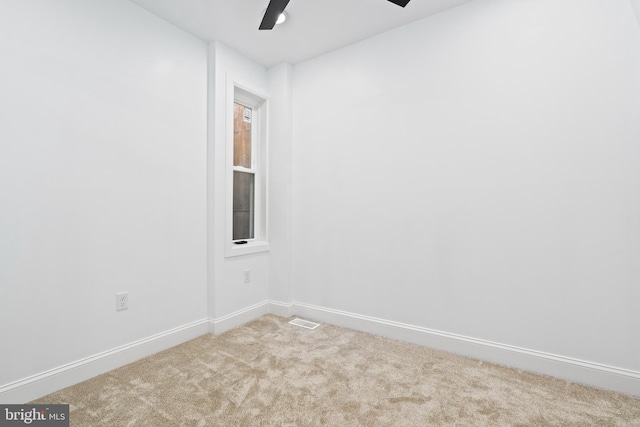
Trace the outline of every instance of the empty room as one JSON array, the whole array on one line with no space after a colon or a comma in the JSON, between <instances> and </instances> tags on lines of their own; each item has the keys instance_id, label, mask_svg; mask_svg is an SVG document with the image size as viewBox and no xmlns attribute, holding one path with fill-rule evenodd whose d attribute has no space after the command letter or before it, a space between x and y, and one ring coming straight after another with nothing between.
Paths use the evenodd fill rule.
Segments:
<instances>
[{"instance_id":1,"label":"empty room","mask_svg":"<svg viewBox=\"0 0 640 427\"><path fill-rule=\"evenodd\" d=\"M39 425L42 413L73 426L640 426L640 0L0 0L0 425Z\"/></svg>"}]
</instances>

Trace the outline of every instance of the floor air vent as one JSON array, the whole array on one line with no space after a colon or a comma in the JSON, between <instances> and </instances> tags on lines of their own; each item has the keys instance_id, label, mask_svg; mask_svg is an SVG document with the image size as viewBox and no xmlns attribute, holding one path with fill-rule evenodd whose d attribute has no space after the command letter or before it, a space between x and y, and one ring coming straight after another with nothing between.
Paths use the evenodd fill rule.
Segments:
<instances>
[{"instance_id":1,"label":"floor air vent","mask_svg":"<svg viewBox=\"0 0 640 427\"><path fill-rule=\"evenodd\" d=\"M289 324L309 329L314 329L318 327L320 325L317 323L297 318L290 321Z\"/></svg>"}]
</instances>

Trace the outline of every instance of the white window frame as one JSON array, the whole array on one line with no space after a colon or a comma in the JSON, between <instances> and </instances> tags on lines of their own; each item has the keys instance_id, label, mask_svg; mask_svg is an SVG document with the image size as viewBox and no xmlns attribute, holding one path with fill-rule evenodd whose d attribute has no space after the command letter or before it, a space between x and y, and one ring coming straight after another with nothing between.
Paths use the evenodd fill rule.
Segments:
<instances>
[{"instance_id":1,"label":"white window frame","mask_svg":"<svg viewBox=\"0 0 640 427\"><path fill-rule=\"evenodd\" d=\"M267 128L268 120L268 101L267 97L237 82L228 79L226 103L226 208L225 257L232 257L269 251L267 223L267 206L268 196L267 192L268 150ZM247 244L236 244L233 240L233 171L254 171L254 239L245 239ZM236 102L252 109L251 169L234 166L234 106Z\"/></svg>"}]
</instances>

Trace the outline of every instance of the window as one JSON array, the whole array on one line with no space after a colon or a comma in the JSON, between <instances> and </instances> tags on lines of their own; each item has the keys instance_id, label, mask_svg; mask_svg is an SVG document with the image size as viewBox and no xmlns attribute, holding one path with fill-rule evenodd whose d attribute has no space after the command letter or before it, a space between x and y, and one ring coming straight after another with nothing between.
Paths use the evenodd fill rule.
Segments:
<instances>
[{"instance_id":1,"label":"window","mask_svg":"<svg viewBox=\"0 0 640 427\"><path fill-rule=\"evenodd\" d=\"M227 180L227 231L226 256L236 256L268 250L266 219L266 172L267 168L266 155L266 99L254 93L233 85L233 104L229 106L228 122L229 130L227 138L227 163L228 167Z\"/></svg>"},{"instance_id":2,"label":"window","mask_svg":"<svg viewBox=\"0 0 640 427\"><path fill-rule=\"evenodd\" d=\"M252 108L236 102L234 104L233 159L233 213L232 238L234 242L255 238L255 184L256 166L254 160L252 142Z\"/></svg>"}]
</instances>

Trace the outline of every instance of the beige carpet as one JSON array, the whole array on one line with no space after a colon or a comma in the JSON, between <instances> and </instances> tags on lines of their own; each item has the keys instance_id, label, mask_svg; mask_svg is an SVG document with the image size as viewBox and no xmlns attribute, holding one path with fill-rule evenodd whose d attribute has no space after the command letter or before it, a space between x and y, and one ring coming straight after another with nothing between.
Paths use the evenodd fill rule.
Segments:
<instances>
[{"instance_id":1,"label":"beige carpet","mask_svg":"<svg viewBox=\"0 0 640 427\"><path fill-rule=\"evenodd\" d=\"M40 399L35 403L70 403L71 426L465 426L640 426L640 399L506 368L413 345L329 325L309 330L287 324L288 319L267 315L255 321L218 336L207 335Z\"/></svg>"}]
</instances>

